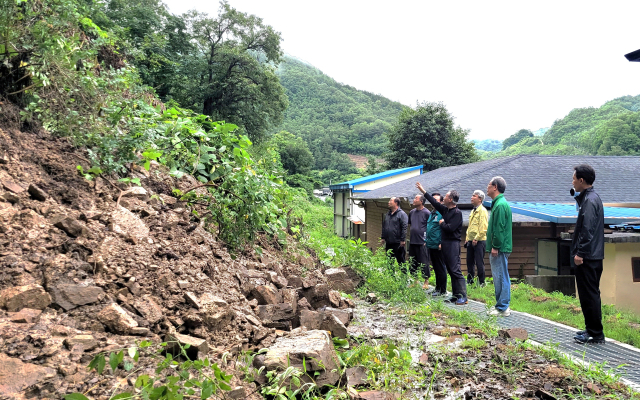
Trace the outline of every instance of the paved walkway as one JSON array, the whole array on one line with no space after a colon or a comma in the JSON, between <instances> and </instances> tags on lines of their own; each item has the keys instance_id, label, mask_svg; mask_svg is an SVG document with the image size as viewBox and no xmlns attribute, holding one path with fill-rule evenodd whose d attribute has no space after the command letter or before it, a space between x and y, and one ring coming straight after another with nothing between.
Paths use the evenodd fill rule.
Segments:
<instances>
[{"instance_id":1,"label":"paved walkway","mask_svg":"<svg viewBox=\"0 0 640 400\"><path fill-rule=\"evenodd\" d=\"M559 350L577 359L589 362L606 363L609 368L614 368L620 366L615 372L621 375L626 381L637 389L640 388L640 349L607 338L605 344L597 345L583 345L576 343L573 339L576 329L568 326L525 313L512 310L510 317L497 317L498 326L506 328L521 327L527 330L531 340L544 344L557 344ZM457 306L445 303L450 307L459 310L466 310L486 318L487 306L483 303L470 300L466 306Z\"/></svg>"}]
</instances>

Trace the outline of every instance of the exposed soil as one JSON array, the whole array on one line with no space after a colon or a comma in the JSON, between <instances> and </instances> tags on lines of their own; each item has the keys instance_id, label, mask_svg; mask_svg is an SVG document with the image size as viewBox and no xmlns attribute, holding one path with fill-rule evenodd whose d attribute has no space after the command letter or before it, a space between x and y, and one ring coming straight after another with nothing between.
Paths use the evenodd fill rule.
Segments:
<instances>
[{"instance_id":1,"label":"exposed soil","mask_svg":"<svg viewBox=\"0 0 640 400\"><path fill-rule=\"evenodd\" d=\"M301 276L307 271L308 278L320 283L325 279L316 261L309 255L295 250L283 253L278 244L265 237L259 239L264 253L230 255L225 246L193 219L187 205L170 196L173 188L188 189L196 184L192 177L175 180L154 165L149 172L135 165L129 166L129 177L139 177L146 192L124 193L117 204L122 192L102 177L89 181L78 174L76 166L90 167L83 152L74 148L66 139L56 138L42 132L26 134L4 120L6 130L0 129L0 355L20 364L13 374L33 370L29 379L7 386L6 382L14 378L10 370L5 376L0 366L0 398L58 398L67 393L86 390L98 383L96 378L88 381L87 364L97 352L123 347L141 339L161 342L165 334L175 332L206 339L213 354L260 348L270 345L276 337L275 329L264 326L256 316L257 301L252 294L256 285L272 285L267 272L275 270L278 277ZM117 323L111 323L101 312L112 303L124 310ZM64 341L79 335L90 335L94 341L82 348ZM100 398L113 383L107 380L90 394Z\"/></svg>"}]
</instances>

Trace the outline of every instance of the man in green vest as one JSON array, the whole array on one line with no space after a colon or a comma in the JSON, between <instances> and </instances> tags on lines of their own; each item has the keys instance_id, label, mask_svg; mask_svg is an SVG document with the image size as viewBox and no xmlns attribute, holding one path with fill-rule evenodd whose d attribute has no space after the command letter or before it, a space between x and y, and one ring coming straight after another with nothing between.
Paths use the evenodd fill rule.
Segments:
<instances>
[{"instance_id":1,"label":"man in green vest","mask_svg":"<svg viewBox=\"0 0 640 400\"><path fill-rule=\"evenodd\" d=\"M506 182L503 177L498 176L491 179L487 188L487 195L492 198L491 212L488 224L486 243L486 249L490 254L490 260L491 268L495 290L496 305L488 311L489 315L508 317L511 311L509 307L511 298L510 287L511 284L508 269L508 258L512 250L512 213L509 205L504 197L504 193L506 189Z\"/></svg>"}]
</instances>

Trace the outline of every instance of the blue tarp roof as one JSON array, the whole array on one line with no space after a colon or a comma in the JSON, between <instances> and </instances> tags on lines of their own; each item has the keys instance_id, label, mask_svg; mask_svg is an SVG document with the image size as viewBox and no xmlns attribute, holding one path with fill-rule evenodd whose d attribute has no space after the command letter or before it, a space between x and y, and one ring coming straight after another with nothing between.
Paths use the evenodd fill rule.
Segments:
<instances>
[{"instance_id":1,"label":"blue tarp roof","mask_svg":"<svg viewBox=\"0 0 640 400\"><path fill-rule=\"evenodd\" d=\"M352 189L354 186L365 183L384 178L420 169L420 173L422 173L423 165L418 165L420 166L416 166L392 170L386 171L379 173L367 176L336 184L330 185L330 189L333 191L338 190Z\"/></svg>"},{"instance_id":2,"label":"blue tarp roof","mask_svg":"<svg viewBox=\"0 0 640 400\"><path fill-rule=\"evenodd\" d=\"M578 212L576 208L576 204L544 203L509 202L512 212L537 218L547 221L557 223L576 223ZM604 214L605 224L618 224L626 222L640 221L640 208L604 207ZM491 200L483 202L487 206L491 206Z\"/></svg>"}]
</instances>

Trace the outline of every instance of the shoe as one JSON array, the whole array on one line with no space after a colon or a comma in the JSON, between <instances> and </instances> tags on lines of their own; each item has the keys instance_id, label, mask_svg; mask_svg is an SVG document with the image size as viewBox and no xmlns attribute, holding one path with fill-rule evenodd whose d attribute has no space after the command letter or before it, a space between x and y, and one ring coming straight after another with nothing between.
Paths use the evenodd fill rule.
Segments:
<instances>
[{"instance_id":1,"label":"shoe","mask_svg":"<svg viewBox=\"0 0 640 400\"><path fill-rule=\"evenodd\" d=\"M465 305L469 302L468 301L466 297L461 297L463 298L458 298L455 303L455 305Z\"/></svg>"},{"instance_id":2,"label":"shoe","mask_svg":"<svg viewBox=\"0 0 640 400\"><path fill-rule=\"evenodd\" d=\"M472 277L467 277L467 285L472 285L474 282L474 278Z\"/></svg>"},{"instance_id":3,"label":"shoe","mask_svg":"<svg viewBox=\"0 0 640 400\"><path fill-rule=\"evenodd\" d=\"M453 296L451 297L450 297L444 300L444 302L449 303L457 303L458 299L458 298Z\"/></svg>"},{"instance_id":4,"label":"shoe","mask_svg":"<svg viewBox=\"0 0 640 400\"><path fill-rule=\"evenodd\" d=\"M585 330L581 330L576 332L576 336L580 335L581 336L586 334L588 332Z\"/></svg>"},{"instance_id":5,"label":"shoe","mask_svg":"<svg viewBox=\"0 0 640 400\"><path fill-rule=\"evenodd\" d=\"M605 339L603 335L601 338L595 338L590 335L586 332L585 333L580 335L578 334L575 335L574 338L575 341L581 344L605 344Z\"/></svg>"},{"instance_id":6,"label":"shoe","mask_svg":"<svg viewBox=\"0 0 640 400\"><path fill-rule=\"evenodd\" d=\"M506 317L510 316L511 312L510 308L508 308L502 311L499 310L494 307L492 307L487 313L487 315L492 316L497 316Z\"/></svg>"},{"instance_id":7,"label":"shoe","mask_svg":"<svg viewBox=\"0 0 640 400\"><path fill-rule=\"evenodd\" d=\"M486 287L487 286L486 282L484 282L480 284L479 287L482 288Z\"/></svg>"},{"instance_id":8,"label":"shoe","mask_svg":"<svg viewBox=\"0 0 640 400\"><path fill-rule=\"evenodd\" d=\"M428 295L432 295L433 297L433 293L436 293L435 287L434 289L433 287L428 289L424 292Z\"/></svg>"}]
</instances>

